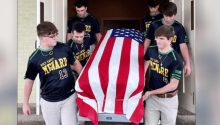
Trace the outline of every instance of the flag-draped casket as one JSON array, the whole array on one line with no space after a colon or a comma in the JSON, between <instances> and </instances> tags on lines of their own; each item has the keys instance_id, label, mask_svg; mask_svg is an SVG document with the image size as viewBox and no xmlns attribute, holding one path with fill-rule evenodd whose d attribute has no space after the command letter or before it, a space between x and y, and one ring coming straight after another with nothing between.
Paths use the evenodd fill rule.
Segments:
<instances>
[{"instance_id":1,"label":"flag-draped casket","mask_svg":"<svg viewBox=\"0 0 220 125\"><path fill-rule=\"evenodd\" d=\"M77 96L76 102L79 109L79 115L88 118L96 125L98 124L98 113L104 113L125 114L126 118L134 123L138 124L141 120L144 114L144 110L142 98L142 93L144 86L144 54L143 37L141 33L133 29L110 29L103 35L101 40L90 57L86 65L77 80L75 90L76 88Z\"/></svg>"}]
</instances>

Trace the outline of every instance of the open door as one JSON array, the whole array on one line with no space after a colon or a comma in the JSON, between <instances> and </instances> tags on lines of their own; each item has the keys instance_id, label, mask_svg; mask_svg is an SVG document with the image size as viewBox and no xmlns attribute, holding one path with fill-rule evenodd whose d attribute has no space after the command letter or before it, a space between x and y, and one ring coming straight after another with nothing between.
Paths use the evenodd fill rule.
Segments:
<instances>
[{"instance_id":1,"label":"open door","mask_svg":"<svg viewBox=\"0 0 220 125\"><path fill-rule=\"evenodd\" d=\"M179 105L185 109L191 112L195 113L195 69L194 61L195 55L195 41L194 14L194 1L192 0L173 0L175 4L176 3L178 11L177 9L176 21L177 20L181 23L182 23L186 31L189 38L189 44L188 44L190 56L192 72L191 76L187 77L183 76L184 77L181 81L179 85Z\"/></svg>"},{"instance_id":2,"label":"open door","mask_svg":"<svg viewBox=\"0 0 220 125\"><path fill-rule=\"evenodd\" d=\"M66 34L67 20L67 0L37 0L38 2L39 10L38 11L39 14L37 18L39 24L40 21L48 21L53 22L58 29L59 34L58 37L58 41L63 42L65 42L66 38Z\"/></svg>"}]
</instances>

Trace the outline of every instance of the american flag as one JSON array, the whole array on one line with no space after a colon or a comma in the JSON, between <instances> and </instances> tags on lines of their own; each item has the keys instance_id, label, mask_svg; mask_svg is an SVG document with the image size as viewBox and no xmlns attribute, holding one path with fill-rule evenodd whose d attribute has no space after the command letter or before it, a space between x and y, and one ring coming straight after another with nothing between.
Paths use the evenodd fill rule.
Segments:
<instances>
[{"instance_id":1,"label":"american flag","mask_svg":"<svg viewBox=\"0 0 220 125\"><path fill-rule=\"evenodd\" d=\"M82 72L78 78L76 82L77 99L76 100L79 110L79 115L83 117L87 117L96 125L98 124L98 113L104 113L125 114L126 118L137 125L141 120L144 114L144 109L142 99L142 93L144 86L144 56L143 37L141 33L133 29L111 29L105 33L92 54Z\"/></svg>"}]
</instances>

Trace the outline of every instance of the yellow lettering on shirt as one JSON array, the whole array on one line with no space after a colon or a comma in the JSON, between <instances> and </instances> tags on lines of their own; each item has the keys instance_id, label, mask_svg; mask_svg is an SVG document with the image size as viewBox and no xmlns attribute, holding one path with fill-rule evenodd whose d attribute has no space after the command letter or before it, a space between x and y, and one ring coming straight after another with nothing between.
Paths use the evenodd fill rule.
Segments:
<instances>
[{"instance_id":1,"label":"yellow lettering on shirt","mask_svg":"<svg viewBox=\"0 0 220 125\"><path fill-rule=\"evenodd\" d=\"M158 64L159 61L154 59L152 60L151 58L150 63L150 68L152 71L156 71L157 73L162 75L166 77L168 77L168 73L169 71L166 67L160 66L159 62Z\"/></svg>"},{"instance_id":2,"label":"yellow lettering on shirt","mask_svg":"<svg viewBox=\"0 0 220 125\"><path fill-rule=\"evenodd\" d=\"M46 65L41 65L41 67L45 74L46 75L55 70L58 70L59 69L67 66L67 59L65 56L64 58L54 59L56 60L51 60L51 59L46 61L43 63L41 63Z\"/></svg>"},{"instance_id":3,"label":"yellow lettering on shirt","mask_svg":"<svg viewBox=\"0 0 220 125\"><path fill-rule=\"evenodd\" d=\"M177 36L175 34L172 38L172 43L176 43L177 39Z\"/></svg>"},{"instance_id":4,"label":"yellow lettering on shirt","mask_svg":"<svg viewBox=\"0 0 220 125\"><path fill-rule=\"evenodd\" d=\"M84 49L82 50L81 51L76 53L75 56L76 59L80 61L84 60L85 59L90 56L90 55L89 51L85 51Z\"/></svg>"},{"instance_id":5,"label":"yellow lettering on shirt","mask_svg":"<svg viewBox=\"0 0 220 125\"><path fill-rule=\"evenodd\" d=\"M149 21L145 22L145 26L147 30L148 29L152 21Z\"/></svg>"},{"instance_id":6,"label":"yellow lettering on shirt","mask_svg":"<svg viewBox=\"0 0 220 125\"><path fill-rule=\"evenodd\" d=\"M85 25L86 32L91 32L91 26L89 25Z\"/></svg>"}]
</instances>

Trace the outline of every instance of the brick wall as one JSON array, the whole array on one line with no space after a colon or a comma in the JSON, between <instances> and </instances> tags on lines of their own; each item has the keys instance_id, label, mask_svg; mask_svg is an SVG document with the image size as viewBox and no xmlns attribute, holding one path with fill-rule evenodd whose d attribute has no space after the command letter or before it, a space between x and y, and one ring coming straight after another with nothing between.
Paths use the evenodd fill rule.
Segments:
<instances>
[{"instance_id":1,"label":"brick wall","mask_svg":"<svg viewBox=\"0 0 220 125\"><path fill-rule=\"evenodd\" d=\"M36 0L18 0L18 83L17 87L18 91L18 103L21 103L23 98L24 76L27 64L28 58L30 55L35 49L35 43L34 45L36 38ZM35 87L34 87L31 95L30 102L33 103L35 102Z\"/></svg>"}]
</instances>

